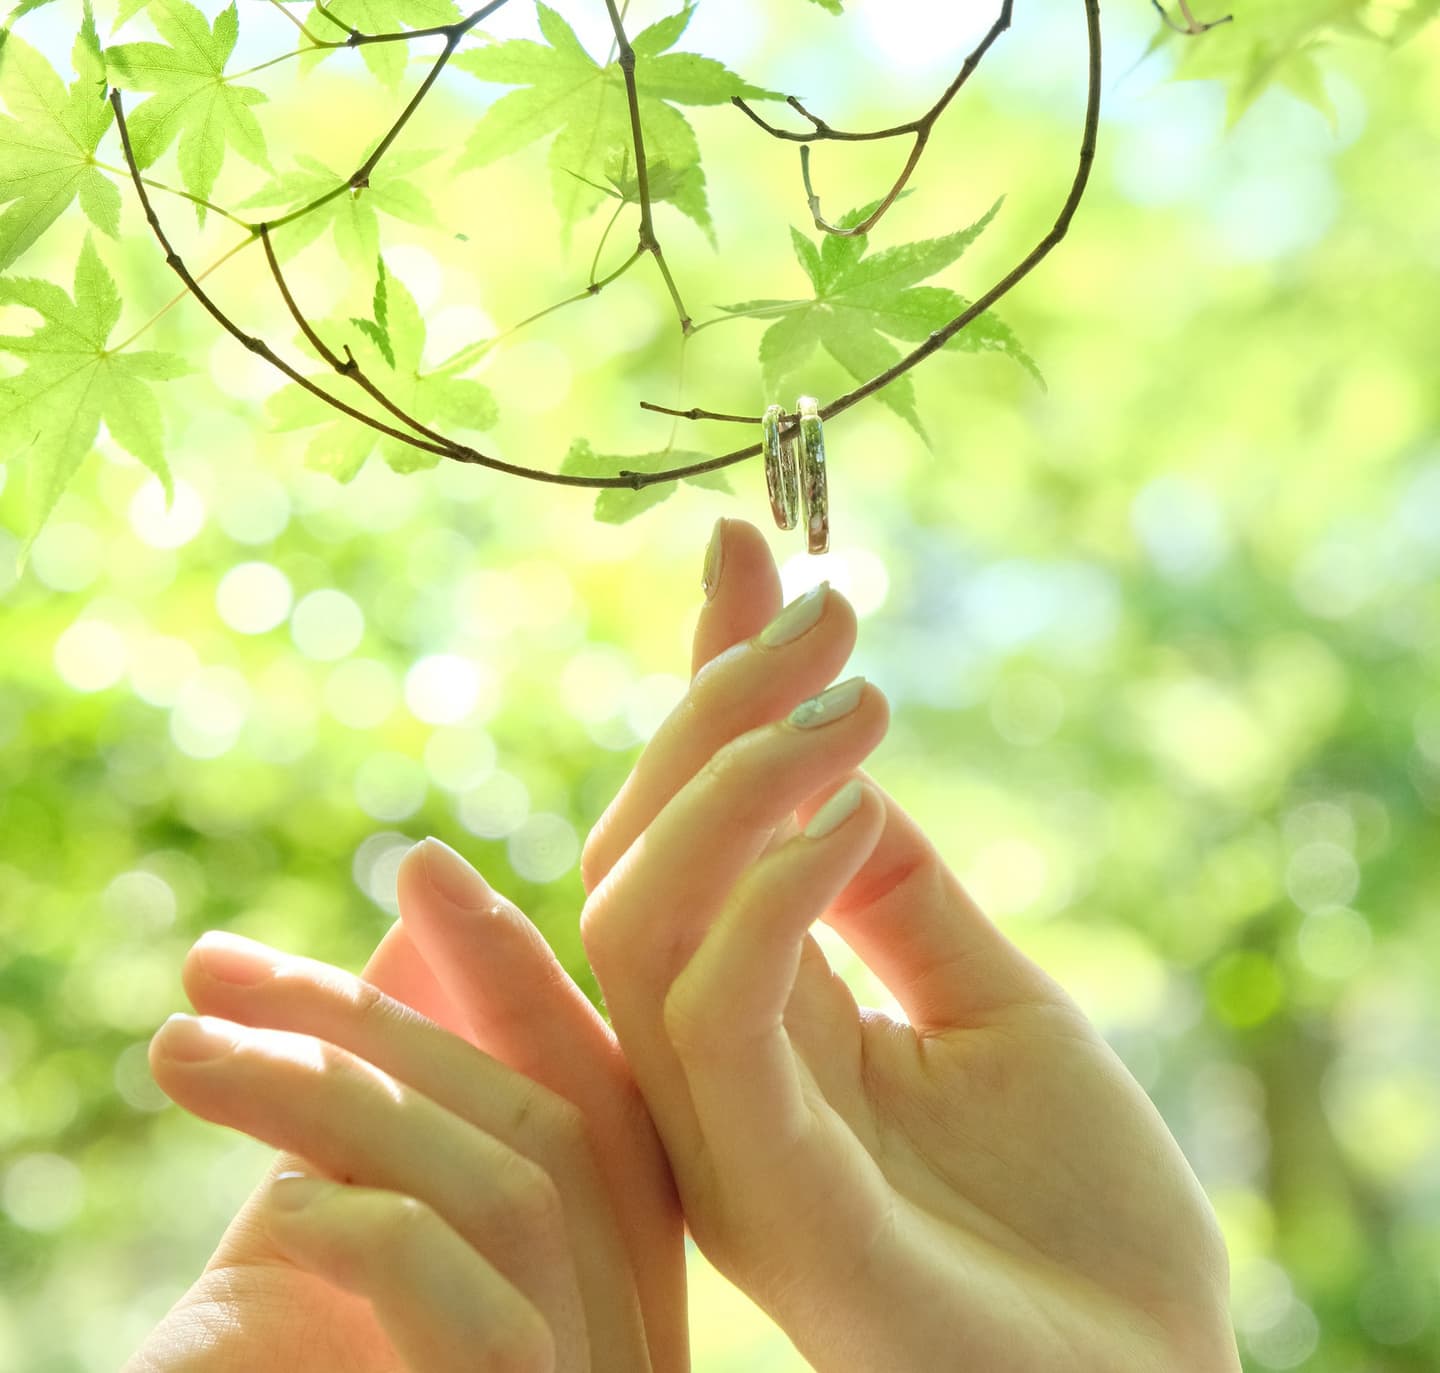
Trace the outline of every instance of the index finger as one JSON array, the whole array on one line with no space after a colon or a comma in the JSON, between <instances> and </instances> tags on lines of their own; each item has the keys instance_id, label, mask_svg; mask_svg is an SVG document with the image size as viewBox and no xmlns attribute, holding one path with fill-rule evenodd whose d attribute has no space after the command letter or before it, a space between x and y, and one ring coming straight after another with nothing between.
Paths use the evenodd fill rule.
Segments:
<instances>
[{"instance_id":1,"label":"index finger","mask_svg":"<svg viewBox=\"0 0 1440 1373\"><path fill-rule=\"evenodd\" d=\"M700 613L695 634L692 687L651 738L613 801L592 829L581 857L581 874L587 893L593 891L672 797L724 743L753 728L779 719L800 701L820 690L841 669L854 644L855 616L842 597L828 596L809 608L820 613L806 637L807 653L769 651L753 642L779 610L780 586L773 558L758 528L739 520L721 520L717 526L718 561L711 557L712 593Z\"/></svg>"}]
</instances>

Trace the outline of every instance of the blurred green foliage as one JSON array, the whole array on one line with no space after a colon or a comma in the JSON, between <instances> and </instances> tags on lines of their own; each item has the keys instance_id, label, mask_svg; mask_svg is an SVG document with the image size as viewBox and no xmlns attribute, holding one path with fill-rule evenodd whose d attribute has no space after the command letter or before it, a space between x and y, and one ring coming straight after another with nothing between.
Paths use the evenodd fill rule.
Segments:
<instances>
[{"instance_id":1,"label":"blurred green foliage","mask_svg":"<svg viewBox=\"0 0 1440 1373\"><path fill-rule=\"evenodd\" d=\"M1155 18L1139 3L1107 13L1106 112L1094 185L1066 242L1003 310L1050 383L1047 394L1001 356L944 355L919 369L914 394L932 446L873 402L830 426L834 553L814 560L776 534L788 593L828 575L862 613L856 662L892 699L895 724L870 769L924 824L1001 926L1075 992L1150 1091L1212 1194L1231 1245L1236 1319L1248 1370L1414 1373L1440 1365L1440 461L1440 37L1432 23L1395 51L1360 41L1329 50L1310 106L1271 88L1226 132L1235 85L1167 81L1178 37L1140 65ZM759 467L731 469L736 497L694 486L623 528L595 523L591 496L446 464L405 478L372 460L348 486L303 466L307 434L271 433L264 406L278 379L185 303L146 336L196 369L163 389L175 500L106 433L17 573L25 505L16 479L0 497L0 1043L0 1367L42 1373L114 1369L195 1273L267 1155L166 1105L147 1076L145 1041L182 998L177 969L191 939L217 925L355 968L392 918L395 859L427 832L456 844L535 918L588 987L576 934L578 843L683 685L704 538L719 513L768 519ZM673 432L636 399L759 411L758 320L705 331L681 358L664 287L639 271L485 353L473 374L500 402L490 450L554 466L582 433L603 453L655 452ZM1020 18L941 127L918 181L873 247L951 233L1005 194L1005 209L947 280L973 297L1044 232L1071 176L1080 103L1078 6L1046 4ZM581 285L603 218L584 222L562 260L543 145L489 169L446 179L414 164L436 226L381 219L378 244L424 318L429 366ZM700 11L687 42L849 124L894 123L946 81L964 38L904 27L923 6L851 4L851 17ZM801 296L789 227L808 228L793 152L720 107L693 111L721 253L669 208L657 220L699 303ZM354 114L380 98L358 54L345 54L295 83L276 68L266 127L275 164L351 166L376 132ZM696 1265L695 1340L699 1373L798 1368L787 1344L718 1279ZM163 307L174 288L125 186L120 241L102 246L127 304L120 339ZM287 269L317 318L367 315L375 285L320 236ZM866 145L815 155L829 205L862 204L884 190L903 153ZM253 251L218 268L211 284L253 327L286 344L294 334ZM469 78L439 88L407 146L458 148L482 98ZM25 272L68 282L87 226L74 207L25 256ZM56 5L26 18L25 34L63 70L75 17ZM198 232L177 214L195 262L212 262L236 237L216 215ZM282 50L286 27L242 31L236 71ZM262 172L227 163L214 194L229 205L260 189ZM847 374L817 355L805 389L833 394ZM731 436L680 424L673 442L714 451ZM884 995L834 942L833 957L872 999ZM19 306L2 308L0 333L34 326Z\"/></svg>"}]
</instances>

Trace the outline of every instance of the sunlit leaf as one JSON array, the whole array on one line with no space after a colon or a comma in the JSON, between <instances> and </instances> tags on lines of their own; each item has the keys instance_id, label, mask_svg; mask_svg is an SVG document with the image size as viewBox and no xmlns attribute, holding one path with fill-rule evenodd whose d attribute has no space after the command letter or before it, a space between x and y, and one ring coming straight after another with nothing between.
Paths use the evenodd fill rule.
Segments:
<instances>
[{"instance_id":1,"label":"sunlit leaf","mask_svg":"<svg viewBox=\"0 0 1440 1373\"><path fill-rule=\"evenodd\" d=\"M176 378L193 369L182 357L168 353L135 350L109 351L106 344L121 312L121 298L88 233L75 268L73 297L53 283L26 277L0 278L0 304L24 306L39 313L45 322L31 334L0 335L0 350L19 356L27 364L18 375L0 378L0 445L7 456L22 456L30 469L33 513L27 548L92 446L102 420L116 442L152 469L169 494L172 480L163 453L164 423L160 406L148 383Z\"/></svg>"},{"instance_id":2,"label":"sunlit leaf","mask_svg":"<svg viewBox=\"0 0 1440 1373\"><path fill-rule=\"evenodd\" d=\"M217 15L212 28L200 10L182 0L151 0L146 12L166 42L137 42L111 47L106 54L112 79L122 88L155 92L125 116L137 162L142 168L150 166L179 138L178 162L185 187L197 197L208 198L218 176L228 146L266 170L270 165L262 130L250 108L269 99L257 88L233 84L224 72L238 38L238 11L234 1ZM207 207L196 204L197 220L203 226Z\"/></svg>"},{"instance_id":3,"label":"sunlit leaf","mask_svg":"<svg viewBox=\"0 0 1440 1373\"><path fill-rule=\"evenodd\" d=\"M493 427L499 415L493 394L478 381L421 372L426 330L423 316L409 291L381 265L376 291L376 321L319 324L316 331L338 354L347 343L364 373L386 397L418 421L452 438L467 430L482 431ZM344 482L353 479L377 445L383 458L394 471L408 472L435 467L441 456L390 437L334 409L306 390L293 384L271 397L266 407L275 430L318 428L306 448L306 463ZM383 419L390 427L405 431L405 424L331 369L308 378L348 404Z\"/></svg>"},{"instance_id":4,"label":"sunlit leaf","mask_svg":"<svg viewBox=\"0 0 1440 1373\"><path fill-rule=\"evenodd\" d=\"M351 29L366 34L394 33L407 28L432 28L454 23L462 16L453 0L335 0L324 9L340 23L332 23L317 6L304 18L308 31L326 42L343 42ZM402 42L360 44L358 50L369 71L386 86L393 88L401 82L405 73L408 45ZM301 74L307 74L316 64L335 53L350 51L347 47L317 47L304 53L299 62Z\"/></svg>"},{"instance_id":5,"label":"sunlit leaf","mask_svg":"<svg viewBox=\"0 0 1440 1373\"><path fill-rule=\"evenodd\" d=\"M766 395L779 397L784 384L800 374L821 347L859 383L888 371L904 354L891 340L917 344L966 310L967 300L949 289L918 284L954 263L989 224L1002 203L998 200L985 215L964 229L938 238L902 245L867 256L868 235L826 235L820 247L792 228L794 254L816 290L812 301L758 300L727 307L730 314L776 319L760 340L760 358ZM965 351L999 351L1016 360L1044 387L1041 372L1007 326L991 312L985 312L963 329L947 346ZM924 436L911 376L908 372L878 391L878 397ZM872 204L845 215L839 226L847 229L862 222L876 207Z\"/></svg>"},{"instance_id":6,"label":"sunlit leaf","mask_svg":"<svg viewBox=\"0 0 1440 1373\"><path fill-rule=\"evenodd\" d=\"M542 3L537 6L546 45L523 39L501 42L459 54L453 64L484 81L520 87L498 98L472 128L456 169L483 167L542 138L554 135L549 157L555 202L566 230L595 207L605 194L594 185L633 144L624 74L618 63L597 64L559 13ZM780 95L749 84L718 61L695 54L666 51L680 38L694 11L690 6L637 34L632 41L637 58L635 77L647 159L667 172L652 190L652 198L668 200L714 238L699 148L693 129L677 106L723 104L736 95L756 99L779 99Z\"/></svg>"},{"instance_id":7,"label":"sunlit leaf","mask_svg":"<svg viewBox=\"0 0 1440 1373\"><path fill-rule=\"evenodd\" d=\"M371 173L368 186L344 191L274 231L277 248L285 258L294 255L332 228L336 245L343 257L358 269L369 270L380 248L379 212L418 226L432 227L439 223L426 192L410 175L440 155L437 150L392 152ZM346 183L349 174L339 172L314 155L303 152L296 154L297 169L283 174L241 203L241 207L282 206L289 212L314 202Z\"/></svg>"},{"instance_id":8,"label":"sunlit leaf","mask_svg":"<svg viewBox=\"0 0 1440 1373\"><path fill-rule=\"evenodd\" d=\"M638 455L614 456L596 454L587 440L577 437L561 466L561 473L585 476L614 476L624 472L651 473L707 460L714 455L676 450ZM595 519L608 523L624 523L669 498L678 487L678 480L650 484L639 489L623 487L603 488L598 492L595 507ZM710 489L733 492L725 469L685 477L681 480Z\"/></svg>"},{"instance_id":9,"label":"sunlit leaf","mask_svg":"<svg viewBox=\"0 0 1440 1373\"><path fill-rule=\"evenodd\" d=\"M0 217L0 272L8 268L38 239L76 198L92 223L113 238L118 234L121 196L114 184L92 162L93 155L114 116L106 97L106 69L90 5L86 0L83 19L71 53L77 76L68 91L45 58L13 33L0 32L0 95L12 116L0 116L0 203L11 202Z\"/></svg>"}]
</instances>

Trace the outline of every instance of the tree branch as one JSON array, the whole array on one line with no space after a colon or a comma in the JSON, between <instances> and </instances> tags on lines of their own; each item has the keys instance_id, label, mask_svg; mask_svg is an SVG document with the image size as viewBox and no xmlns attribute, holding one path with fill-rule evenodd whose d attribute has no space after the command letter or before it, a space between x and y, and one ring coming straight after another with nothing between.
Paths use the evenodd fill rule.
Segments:
<instances>
[{"instance_id":1,"label":"tree branch","mask_svg":"<svg viewBox=\"0 0 1440 1373\"><path fill-rule=\"evenodd\" d=\"M606 0L619 55L618 60L625 82L636 164L636 174L641 215L639 242L642 251L650 253L655 260L671 297L679 318L682 335L689 335L693 322L685 307L654 230L648 169L635 75L636 55L625 32L622 19L614 0Z\"/></svg>"},{"instance_id":2,"label":"tree branch","mask_svg":"<svg viewBox=\"0 0 1440 1373\"><path fill-rule=\"evenodd\" d=\"M416 420L388 398L365 375L346 345L345 349L347 361L343 362L324 342L299 309L285 279L273 247L267 225L261 224L260 235L272 273L286 305L298 326L320 356L338 372L354 381L378 403L421 435L448 448L452 446L450 440Z\"/></svg>"},{"instance_id":3,"label":"tree branch","mask_svg":"<svg viewBox=\"0 0 1440 1373\"><path fill-rule=\"evenodd\" d=\"M802 177L813 222L821 231L837 236L857 236L868 233L899 197L916 168L937 122L972 74L992 45L1011 24L1013 0L1004 0L996 21L965 60L956 76L934 104L922 115L907 123L876 131L854 132L837 130L811 112L793 95L786 102L813 126L809 132L798 133L777 128L756 113L741 96L732 97L732 102L764 130L779 139L799 143ZM810 144L820 141L856 142L885 140L907 135L913 136L914 143L904 168L872 214L856 227L840 228L825 219L811 181L809 164Z\"/></svg>"},{"instance_id":4,"label":"tree branch","mask_svg":"<svg viewBox=\"0 0 1440 1373\"><path fill-rule=\"evenodd\" d=\"M285 283L269 239L270 232L352 186L362 185L435 80L463 34L507 0L495 0L459 23L439 29L375 38L411 38L427 33L444 33L446 45L430 74L380 144L348 183L282 220L249 226L252 237L262 237L278 285L292 314L317 350L341 373L359 381L376 400L427 438L410 435L346 404L297 372L263 341L242 331L203 289L169 241L150 200L134 154L118 87L109 92L132 180L146 218L170 265L187 289L227 333L333 409L409 446L455 460L542 482L578 487L643 489L648 486L719 470L761 454L758 442L711 459L650 473L623 470L613 477L578 476L525 467L488 456L425 428L377 392L364 376L347 347L347 362L342 364L304 320ZM1078 163L1068 194L1051 229L1023 260L970 306L895 365L819 410L822 419L831 419L903 375L940 348L1020 282L1064 237L1086 189L1094 158L1100 102L1101 48L1098 0L1084 0L1087 27L1088 69L1086 110ZM642 220L639 247L624 265L571 300L589 297L630 267L643 252L656 257L687 335L693 330L654 233L635 75L635 57L613 0L607 0L625 77L636 156ZM868 139L894 136L932 125L1009 21L1012 0L1006 0L1000 17L935 106L912 125L870 134L836 132L792 98L791 103L814 127L813 138ZM685 412L642 401L642 408L686 419L758 424L759 418L693 408ZM812 137L780 134L806 143Z\"/></svg>"}]
</instances>

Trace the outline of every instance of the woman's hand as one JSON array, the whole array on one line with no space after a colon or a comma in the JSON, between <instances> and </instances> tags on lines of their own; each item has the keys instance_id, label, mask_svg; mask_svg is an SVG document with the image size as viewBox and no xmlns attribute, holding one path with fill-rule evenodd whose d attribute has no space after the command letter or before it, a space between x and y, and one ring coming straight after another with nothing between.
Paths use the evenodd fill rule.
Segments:
<instances>
[{"instance_id":1,"label":"woman's hand","mask_svg":"<svg viewBox=\"0 0 1440 1373\"><path fill-rule=\"evenodd\" d=\"M709 1259L770 1312L816 1369L848 1373L964 1368L993 1373L1229 1373L1240 1368L1227 1316L1227 1256L1208 1202L1155 1108L1071 999L987 921L913 821L857 768L887 731L886 702L871 685L834 689L829 713L786 715L836 676L855 644L856 618L840 595L822 593L790 608L777 629L758 633L779 607L778 577L758 530L726 520L719 581L699 619L691 691L659 730L589 842L581 865L589 895L581 927L621 1043L669 1153L690 1229ZM891 989L910 1023L860 1009L806 931L823 916ZM794 834L792 811L826 833Z\"/></svg>"},{"instance_id":2,"label":"woman's hand","mask_svg":"<svg viewBox=\"0 0 1440 1373\"><path fill-rule=\"evenodd\" d=\"M201 1018L175 1017L155 1036L150 1057L157 1082L183 1107L286 1151L230 1227L205 1273L128 1366L136 1373L386 1373L492 1369L528 1373L675 1371L687 1367L682 1230L668 1170L646 1113L608 1029L554 959L539 932L451 850L427 840L401 864L401 916L360 978L229 935L207 934L193 948L184 968L185 986Z\"/></svg>"}]
</instances>

